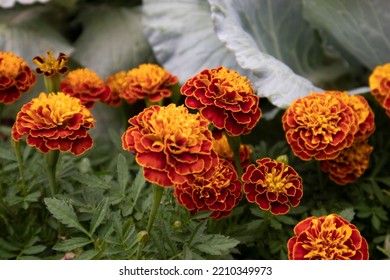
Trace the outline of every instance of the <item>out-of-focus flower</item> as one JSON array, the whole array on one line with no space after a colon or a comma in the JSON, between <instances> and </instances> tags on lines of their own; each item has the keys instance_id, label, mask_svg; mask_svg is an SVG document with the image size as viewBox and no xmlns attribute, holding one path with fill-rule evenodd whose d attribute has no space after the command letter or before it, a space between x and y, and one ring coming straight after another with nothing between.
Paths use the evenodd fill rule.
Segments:
<instances>
[{"instance_id":1,"label":"out-of-focus flower","mask_svg":"<svg viewBox=\"0 0 390 280\"><path fill-rule=\"evenodd\" d=\"M186 182L192 183L196 174L205 173L214 168L218 163L218 156L212 148L213 144L212 134L208 128L208 122L198 114L189 114L187 107L170 104L164 107L158 106L151 106L129 120L130 126L122 136L122 145L123 149L135 153L135 157L138 164L143 167L144 177L150 182L155 183L163 187L167 187Z\"/></svg>"},{"instance_id":2,"label":"out-of-focus flower","mask_svg":"<svg viewBox=\"0 0 390 280\"><path fill-rule=\"evenodd\" d=\"M119 92L120 97L127 101L129 103L134 103L134 100L147 98L152 103L158 102L164 98L170 97L172 93L171 87L178 83L178 77L173 75L163 68L157 65L153 64L142 64L137 67L127 72L125 79L125 84L123 90Z\"/></svg>"},{"instance_id":3,"label":"out-of-focus flower","mask_svg":"<svg viewBox=\"0 0 390 280\"><path fill-rule=\"evenodd\" d=\"M107 77L105 83L109 86L110 90L110 95L107 101L106 102L107 104L114 107L118 107L120 105L121 101L120 93L124 91L125 84L125 80L126 76L127 76L126 71L120 71L116 73ZM128 103L133 103L137 100L134 97L134 100L127 100Z\"/></svg>"},{"instance_id":4,"label":"out-of-focus flower","mask_svg":"<svg viewBox=\"0 0 390 280\"><path fill-rule=\"evenodd\" d=\"M358 130L358 121L355 113L352 108L340 99L331 94L323 93L313 93L309 95L295 100L285 112L282 118L284 131L286 132L286 138L295 155L304 160L309 160L313 158L317 160L326 160L336 158L343 149L351 146L354 140L354 136Z\"/></svg>"},{"instance_id":5,"label":"out-of-focus flower","mask_svg":"<svg viewBox=\"0 0 390 280\"><path fill-rule=\"evenodd\" d=\"M258 122L262 114L259 105L259 97L254 94L250 81L246 77L242 76L236 71L221 66L210 70L206 69L195 76L187 80L185 84L181 87L181 93L186 96L185 104L190 108L195 109L199 109L200 113L213 124L216 128L226 130L230 136L237 136L243 134L249 134Z\"/></svg>"},{"instance_id":6,"label":"out-of-focus flower","mask_svg":"<svg viewBox=\"0 0 390 280\"><path fill-rule=\"evenodd\" d=\"M93 71L86 68L80 68L82 69L71 70L68 74L61 82L61 91L73 97L80 99L82 104L88 108L92 108L94 102L98 101L105 102L109 99L110 95L110 89L97 74L97 73Z\"/></svg>"},{"instance_id":7,"label":"out-of-focus flower","mask_svg":"<svg viewBox=\"0 0 390 280\"><path fill-rule=\"evenodd\" d=\"M35 71L39 74L42 74L49 77L55 75L62 75L67 73L69 69L66 65L66 64L68 60L68 56L65 54L60 52L57 58L56 59L53 55L53 51L48 51L47 54L47 58L44 56L38 56L34 57L32 61L37 65L37 67Z\"/></svg>"},{"instance_id":8,"label":"out-of-focus flower","mask_svg":"<svg viewBox=\"0 0 390 280\"><path fill-rule=\"evenodd\" d=\"M36 79L31 69L28 65L23 59L16 55L10 52L0 52L0 103L9 104L20 98L21 92L25 92L29 91L31 87L35 84Z\"/></svg>"},{"instance_id":9,"label":"out-of-focus flower","mask_svg":"<svg viewBox=\"0 0 390 280\"><path fill-rule=\"evenodd\" d=\"M242 197L242 189L240 181L233 165L228 161L224 159L220 159L219 164L215 169L210 171L213 175L205 177L201 174L195 176L195 180L192 182L185 182L182 184L174 184L174 194L179 204L185 206L190 211L192 215L202 211L212 211L210 218L219 219L226 217L230 214L234 206L236 206Z\"/></svg>"},{"instance_id":10,"label":"out-of-focus flower","mask_svg":"<svg viewBox=\"0 0 390 280\"><path fill-rule=\"evenodd\" d=\"M39 96L23 106L17 115L16 120L12 128L12 136L13 140L18 141L25 135L27 135L27 144L34 146L45 154L51 150L59 150L63 152L69 151L75 155L79 155L91 148L93 144L93 140L87 132L89 129L94 127L94 120L89 110L81 104L79 99L69 96L61 92L49 94L41 93Z\"/></svg>"},{"instance_id":11,"label":"out-of-focus flower","mask_svg":"<svg viewBox=\"0 0 390 280\"><path fill-rule=\"evenodd\" d=\"M228 140L225 134L223 134L222 137L213 141L213 148L216 152L218 154L219 158L223 158L226 159L232 163L234 163L234 155L232 150L230 146L229 145ZM240 147L240 159L242 168L244 168L248 166L251 162L250 154L252 153L252 149L247 145L241 144Z\"/></svg>"},{"instance_id":12,"label":"out-of-focus flower","mask_svg":"<svg viewBox=\"0 0 390 280\"><path fill-rule=\"evenodd\" d=\"M386 111L387 115L390 116L390 63L388 63L383 65L377 66L373 71L369 78L369 84L371 91L371 93L374 97Z\"/></svg>"},{"instance_id":13,"label":"out-of-focus flower","mask_svg":"<svg viewBox=\"0 0 390 280\"><path fill-rule=\"evenodd\" d=\"M258 204L259 207L264 210L268 210L274 214L285 214L290 210L290 206L294 207L298 205L303 195L302 179L296 171L290 166L269 158L264 158L256 161L258 167L253 164L248 166L242 177L242 180L244 184L244 191L249 202Z\"/></svg>"},{"instance_id":14,"label":"out-of-focus flower","mask_svg":"<svg viewBox=\"0 0 390 280\"><path fill-rule=\"evenodd\" d=\"M291 260L367 260L369 257L368 244L364 237L362 237L357 227L336 214L331 214L327 216L317 217L312 216L298 223L294 229L295 236L290 239L287 244L288 250L288 258Z\"/></svg>"},{"instance_id":15,"label":"out-of-focus flower","mask_svg":"<svg viewBox=\"0 0 390 280\"><path fill-rule=\"evenodd\" d=\"M363 174L368 167L371 153L373 151L373 147L369 145L367 140L362 141L355 141L351 147L345 149L340 153L338 157L332 160L326 160L321 162L321 169L325 172L330 173L330 179L340 185L343 185L354 182Z\"/></svg>"}]
</instances>

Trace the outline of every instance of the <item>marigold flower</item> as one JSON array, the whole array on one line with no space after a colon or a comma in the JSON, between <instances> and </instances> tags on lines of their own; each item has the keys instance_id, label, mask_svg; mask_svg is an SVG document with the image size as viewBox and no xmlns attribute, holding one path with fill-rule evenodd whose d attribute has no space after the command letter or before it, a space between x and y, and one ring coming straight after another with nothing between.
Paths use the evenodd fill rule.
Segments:
<instances>
[{"instance_id":1,"label":"marigold flower","mask_svg":"<svg viewBox=\"0 0 390 280\"><path fill-rule=\"evenodd\" d=\"M124 90L120 92L120 97L127 101L129 103L133 103L135 100L148 98L149 101L153 102L157 102L172 95L172 91L170 87L178 83L178 77L173 75L163 68L157 65L153 64L142 64L138 67L133 69L127 72L125 79L125 83Z\"/></svg>"},{"instance_id":2,"label":"marigold flower","mask_svg":"<svg viewBox=\"0 0 390 280\"><path fill-rule=\"evenodd\" d=\"M250 81L246 77L242 76L236 71L221 67L210 69L206 69L195 76L187 80L185 84L181 87L181 93L186 96L185 104L190 108L195 109L199 109L200 113L213 124L216 128L226 130L230 136L237 136L243 134L249 134L259 120L262 113L258 105L259 101L259 97L254 94Z\"/></svg>"},{"instance_id":3,"label":"marigold flower","mask_svg":"<svg viewBox=\"0 0 390 280\"><path fill-rule=\"evenodd\" d=\"M242 192L241 183L239 180L234 165L225 159L220 159L219 164L215 169L210 171L212 175L205 178L202 174L196 175L193 182L185 182L182 184L175 184L174 194L179 204L185 206L190 211L192 215L202 211L213 211L209 218L218 219L227 217L242 198Z\"/></svg>"},{"instance_id":4,"label":"marigold flower","mask_svg":"<svg viewBox=\"0 0 390 280\"><path fill-rule=\"evenodd\" d=\"M9 104L20 98L21 92L25 92L29 91L31 87L35 84L36 79L31 69L28 65L23 59L16 55L10 52L0 52L0 103Z\"/></svg>"},{"instance_id":5,"label":"marigold flower","mask_svg":"<svg viewBox=\"0 0 390 280\"><path fill-rule=\"evenodd\" d=\"M243 175L242 180L244 184L244 191L249 202L253 203L257 203L262 210L268 210L274 214L285 214L290 210L290 206L294 207L298 205L303 195L302 179L296 171L290 166L282 162L279 162L270 158L264 158L256 161L258 165L257 167L253 164L249 165Z\"/></svg>"},{"instance_id":6,"label":"marigold flower","mask_svg":"<svg viewBox=\"0 0 390 280\"><path fill-rule=\"evenodd\" d=\"M371 93L374 97L379 103L386 111L387 115L390 115L390 63L388 63L383 65L377 66L373 71L369 78L369 84L371 91Z\"/></svg>"},{"instance_id":7,"label":"marigold flower","mask_svg":"<svg viewBox=\"0 0 390 280\"><path fill-rule=\"evenodd\" d=\"M97 74L97 73L93 71L86 68L80 68L82 69L71 70L68 74L61 82L61 91L69 95L80 99L82 104L88 108L92 108L94 102L99 101L105 102L109 99L110 95L110 89Z\"/></svg>"},{"instance_id":8,"label":"marigold flower","mask_svg":"<svg viewBox=\"0 0 390 280\"><path fill-rule=\"evenodd\" d=\"M286 138L295 155L304 160L309 160L313 158L317 160L326 160L336 158L343 149L351 146L354 140L354 136L358 130L358 122L355 113L352 108L340 99L331 94L323 93L313 93L309 95L295 100L285 112L282 118L283 128L286 133Z\"/></svg>"},{"instance_id":9,"label":"marigold flower","mask_svg":"<svg viewBox=\"0 0 390 280\"><path fill-rule=\"evenodd\" d=\"M124 89L125 83L125 79L127 75L126 71L120 71L116 73L107 77L105 83L110 89L110 95L107 101L106 102L107 104L114 107L118 107L120 105L122 98L121 100L120 94ZM133 103L137 100L134 98L131 102L127 100L128 103Z\"/></svg>"},{"instance_id":10,"label":"marigold flower","mask_svg":"<svg viewBox=\"0 0 390 280\"><path fill-rule=\"evenodd\" d=\"M225 134L222 134L222 137L218 139L214 139L213 144L213 148L216 152L218 154L219 158L223 158L226 159L231 162L234 163L234 155L232 150L228 142L228 140ZM250 154L253 152L251 148L247 145L242 144L241 143L239 152L242 169L248 166L251 162Z\"/></svg>"},{"instance_id":11,"label":"marigold flower","mask_svg":"<svg viewBox=\"0 0 390 280\"><path fill-rule=\"evenodd\" d=\"M298 223L294 229L295 236L289 239L287 246L288 248L288 258L291 260L365 260L369 259L368 244L366 240L360 233L356 226L336 214L331 214L327 216L317 217L312 216Z\"/></svg>"},{"instance_id":12,"label":"marigold flower","mask_svg":"<svg viewBox=\"0 0 390 280\"><path fill-rule=\"evenodd\" d=\"M325 172L330 173L330 179L340 185L345 185L354 182L365 172L368 167L369 163L370 155L373 150L373 147L369 145L367 140L363 141L355 141L352 146L343 150L338 157L332 160L326 160L321 162L321 169Z\"/></svg>"},{"instance_id":13,"label":"marigold flower","mask_svg":"<svg viewBox=\"0 0 390 280\"><path fill-rule=\"evenodd\" d=\"M36 71L38 74L42 74L46 76L49 76L66 74L69 70L67 66L65 66L68 60L68 56L64 53L60 52L57 58L54 58L53 53L53 51L48 51L47 54L47 58L44 56L38 56L34 57L32 61L37 65Z\"/></svg>"},{"instance_id":14,"label":"marigold flower","mask_svg":"<svg viewBox=\"0 0 390 280\"><path fill-rule=\"evenodd\" d=\"M81 104L79 99L69 96L61 92L48 94L42 93L39 96L23 106L17 115L16 120L12 128L12 136L13 140L18 141L25 135L27 135L27 144L34 146L45 154L51 150L59 150L63 152L69 151L75 155L80 155L92 147L93 141L87 130L94 127L94 120L89 110Z\"/></svg>"},{"instance_id":15,"label":"marigold flower","mask_svg":"<svg viewBox=\"0 0 390 280\"><path fill-rule=\"evenodd\" d=\"M192 183L195 175L201 173L205 173L214 168L218 163L218 156L212 148L212 135L208 127L208 122L198 114L190 114L187 108L171 104L165 107L152 106L145 109L136 116L129 119L130 126L122 136L122 145L123 149L135 153L135 157L138 164L143 167L144 177L151 182L166 187L187 182Z\"/></svg>"}]
</instances>

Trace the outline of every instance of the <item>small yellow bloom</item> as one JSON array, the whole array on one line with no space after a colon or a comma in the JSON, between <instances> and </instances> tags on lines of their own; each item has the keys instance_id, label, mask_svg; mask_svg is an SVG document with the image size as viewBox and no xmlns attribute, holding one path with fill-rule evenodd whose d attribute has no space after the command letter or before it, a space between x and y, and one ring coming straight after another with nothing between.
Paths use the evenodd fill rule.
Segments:
<instances>
[{"instance_id":1,"label":"small yellow bloom","mask_svg":"<svg viewBox=\"0 0 390 280\"><path fill-rule=\"evenodd\" d=\"M42 74L46 76L52 76L56 74L63 74L67 73L69 69L65 65L68 60L68 56L64 53L60 52L57 58L54 58L53 53L53 51L48 51L47 54L47 58L44 56L37 56L33 58L33 62L37 65L36 71L38 74Z\"/></svg>"}]
</instances>

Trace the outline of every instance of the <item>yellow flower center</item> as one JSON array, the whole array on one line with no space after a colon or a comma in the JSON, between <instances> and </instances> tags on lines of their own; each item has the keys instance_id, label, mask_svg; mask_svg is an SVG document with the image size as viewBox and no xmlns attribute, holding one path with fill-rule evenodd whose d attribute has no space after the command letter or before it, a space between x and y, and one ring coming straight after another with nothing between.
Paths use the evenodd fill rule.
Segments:
<instances>
[{"instance_id":1,"label":"yellow flower center","mask_svg":"<svg viewBox=\"0 0 390 280\"><path fill-rule=\"evenodd\" d=\"M310 252L303 257L309 259L326 259L330 260L335 259L338 257L349 257L354 256L356 252L350 248L345 244L347 240L351 237L352 233L352 228L348 225L344 225L338 228L336 227L336 223L334 223L334 215L330 215L325 218L325 221L320 225L321 221L317 220L312 221L311 229L307 231L308 233L308 241L301 246Z\"/></svg>"},{"instance_id":2,"label":"yellow flower center","mask_svg":"<svg viewBox=\"0 0 390 280\"><path fill-rule=\"evenodd\" d=\"M17 77L21 70L22 66L26 65L25 61L21 58L17 56L10 52L0 52L0 77L7 77L12 79Z\"/></svg>"},{"instance_id":3,"label":"yellow flower center","mask_svg":"<svg viewBox=\"0 0 390 280\"><path fill-rule=\"evenodd\" d=\"M214 172L212 178L205 180L202 176L197 177L195 183L195 187L200 188L199 195L200 198L210 198L210 193L214 193L217 197L221 194L221 190L230 186L231 181L229 176L231 172L227 167L223 166L222 160ZM222 200L220 202L224 202L224 197L221 197ZM213 188L214 192L211 191Z\"/></svg>"},{"instance_id":4,"label":"yellow flower center","mask_svg":"<svg viewBox=\"0 0 390 280\"><path fill-rule=\"evenodd\" d=\"M38 98L34 98L32 104L30 108L26 113L33 119L35 123L49 124L53 124L57 126L65 125L68 119L79 113L83 114L84 123L87 122L91 123L95 121L88 109L81 105L80 100L67 95L62 92L58 92L57 94L52 93L50 94L41 93ZM42 116L44 117L42 120Z\"/></svg>"},{"instance_id":5,"label":"yellow flower center","mask_svg":"<svg viewBox=\"0 0 390 280\"><path fill-rule=\"evenodd\" d=\"M220 81L215 84L219 89L221 94L228 99L239 101L243 100L242 95L236 93L247 94L252 94L253 90L251 84L244 75L242 76L237 72L233 70L230 70L224 67L219 68L221 69L213 69L213 74L212 78Z\"/></svg>"},{"instance_id":6,"label":"yellow flower center","mask_svg":"<svg viewBox=\"0 0 390 280\"><path fill-rule=\"evenodd\" d=\"M69 57L62 53L59 54L58 58L53 57L53 51L48 51L47 54L48 54L47 58L43 56L38 56L33 59L33 61L37 66L43 73L48 73L49 75L50 76L54 74L58 74L62 72L66 72L67 70L66 66L65 65Z\"/></svg>"},{"instance_id":7,"label":"yellow flower center","mask_svg":"<svg viewBox=\"0 0 390 280\"><path fill-rule=\"evenodd\" d=\"M280 170L276 168L273 168L271 172L266 174L265 181L265 182L268 192L287 192L285 191L293 185L290 183L285 183L289 180L288 179L285 175L284 177L282 176L288 172L288 168L287 166Z\"/></svg>"},{"instance_id":8,"label":"yellow flower center","mask_svg":"<svg viewBox=\"0 0 390 280\"><path fill-rule=\"evenodd\" d=\"M139 67L131 70L127 74L127 78L128 76L130 86L140 86L143 90L150 91L163 85L164 83L170 75L166 70L159 66L154 64L141 64Z\"/></svg>"}]
</instances>

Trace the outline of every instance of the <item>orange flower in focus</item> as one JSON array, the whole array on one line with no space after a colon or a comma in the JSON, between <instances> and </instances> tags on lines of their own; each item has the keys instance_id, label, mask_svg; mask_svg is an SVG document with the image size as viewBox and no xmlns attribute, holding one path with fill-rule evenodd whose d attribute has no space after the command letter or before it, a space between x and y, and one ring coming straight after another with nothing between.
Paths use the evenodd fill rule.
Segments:
<instances>
[{"instance_id":1,"label":"orange flower in focus","mask_svg":"<svg viewBox=\"0 0 390 280\"><path fill-rule=\"evenodd\" d=\"M199 109L200 113L213 124L216 128L226 130L230 136L237 136L243 134L249 134L259 120L262 113L259 107L259 97L254 94L251 84L244 76L240 76L238 72L226 68L222 66L211 70L206 69L188 80L181 88L181 93L186 96L185 104L190 108L195 109Z\"/></svg>"},{"instance_id":2,"label":"orange flower in focus","mask_svg":"<svg viewBox=\"0 0 390 280\"><path fill-rule=\"evenodd\" d=\"M334 94L329 94L325 93L313 93L307 96L295 100L285 112L282 118L283 128L286 133L286 138L295 155L304 160L309 160L313 158L317 160L324 160L333 159L337 157L343 149L351 146L354 140L354 136L358 131L358 121L355 113L352 108L345 103L341 98L335 98Z\"/></svg>"},{"instance_id":3,"label":"orange flower in focus","mask_svg":"<svg viewBox=\"0 0 390 280\"><path fill-rule=\"evenodd\" d=\"M59 150L63 152L69 151L75 155L80 155L93 146L93 140L87 132L89 129L94 127L94 120L90 112L81 104L79 99L67 95L59 91L57 94L49 94L41 93L38 98L34 98L28 103L23 106L17 115L16 120L12 128L12 136L13 140L18 141L25 135L27 135L27 144L34 146L45 154L51 150Z\"/></svg>"},{"instance_id":4,"label":"orange flower in focus","mask_svg":"<svg viewBox=\"0 0 390 280\"><path fill-rule=\"evenodd\" d=\"M105 83L110 89L110 95L107 101L106 102L107 104L114 107L118 107L119 106L121 102L120 93L124 90L125 82L125 77L127 76L126 71L120 71L108 77L107 76ZM135 99L130 102L127 100L129 103L133 103L137 100Z\"/></svg>"},{"instance_id":5,"label":"orange flower in focus","mask_svg":"<svg viewBox=\"0 0 390 280\"><path fill-rule=\"evenodd\" d=\"M330 179L340 185L345 185L349 183L355 182L365 171L368 167L369 163L370 155L374 148L368 144L368 141L355 141L352 146L343 150L338 157L332 160L326 160L321 162L321 169L325 172L330 173Z\"/></svg>"},{"instance_id":6,"label":"orange flower in focus","mask_svg":"<svg viewBox=\"0 0 390 280\"><path fill-rule=\"evenodd\" d=\"M218 154L219 158L223 158L234 164L234 155L232 150L230 146L229 145L228 140L225 134L222 134L222 137L213 141L213 147L214 151ZM239 152L242 169L248 166L251 162L250 154L253 152L249 146L247 145L242 144L241 143Z\"/></svg>"},{"instance_id":7,"label":"orange flower in focus","mask_svg":"<svg viewBox=\"0 0 390 280\"><path fill-rule=\"evenodd\" d=\"M20 98L21 92L25 92L29 91L31 87L35 84L36 79L31 69L28 65L23 59L16 55L10 52L0 52L0 103L9 104Z\"/></svg>"},{"instance_id":8,"label":"orange flower in focus","mask_svg":"<svg viewBox=\"0 0 390 280\"><path fill-rule=\"evenodd\" d=\"M61 81L61 91L73 97L80 99L82 104L88 108L92 108L95 101L100 101L105 102L109 99L110 95L110 89L95 72L85 68L77 69L69 72L67 76Z\"/></svg>"},{"instance_id":9,"label":"orange flower in focus","mask_svg":"<svg viewBox=\"0 0 390 280\"><path fill-rule=\"evenodd\" d=\"M205 178L202 174L196 175L193 182L185 182L182 184L175 184L174 194L179 204L185 206L190 211L192 215L202 211L213 211L209 218L220 219L228 216L241 199L242 195L241 183L233 165L228 161L224 159L220 159L219 164L215 169L209 171L212 175Z\"/></svg>"},{"instance_id":10,"label":"orange flower in focus","mask_svg":"<svg viewBox=\"0 0 390 280\"><path fill-rule=\"evenodd\" d=\"M287 244L288 250L288 258L291 260L367 260L369 257L368 244L364 237L362 237L357 227L336 214L329 214L331 215L319 217L310 217L298 223L294 229L295 236L290 239Z\"/></svg>"},{"instance_id":11,"label":"orange flower in focus","mask_svg":"<svg viewBox=\"0 0 390 280\"><path fill-rule=\"evenodd\" d=\"M253 164L248 166L242 177L242 180L244 184L244 191L249 202L253 203L257 203L262 210L268 210L273 214L285 214L290 210L290 206L294 207L298 205L303 195L302 179L296 171L290 166L284 163L268 158L264 158L256 161L258 165L257 167Z\"/></svg>"},{"instance_id":12,"label":"orange flower in focus","mask_svg":"<svg viewBox=\"0 0 390 280\"><path fill-rule=\"evenodd\" d=\"M374 97L379 103L386 111L387 115L390 116L390 63L388 63L383 65L377 66L373 71L369 78L369 84L371 91L371 93Z\"/></svg>"},{"instance_id":13,"label":"orange flower in focus","mask_svg":"<svg viewBox=\"0 0 390 280\"><path fill-rule=\"evenodd\" d=\"M38 56L34 57L32 61L37 65L36 71L38 74L42 74L46 76L61 75L67 73L69 69L66 65L65 67L67 60L68 62L68 56L63 53L60 52L57 58L54 58L53 53L53 51L48 51L47 54L47 58L43 56Z\"/></svg>"},{"instance_id":14,"label":"orange flower in focus","mask_svg":"<svg viewBox=\"0 0 390 280\"><path fill-rule=\"evenodd\" d=\"M211 133L208 129L208 122L202 118L199 114L190 114L187 108L171 104L165 107L157 106L149 107L139 114L129 119L130 126L122 136L122 145L123 149L135 153L135 157L138 164L143 167L144 177L150 182L166 187L187 182L192 183L196 175L201 173L203 174L215 168L218 163L218 157L212 148L213 142Z\"/></svg>"},{"instance_id":15,"label":"orange flower in focus","mask_svg":"<svg viewBox=\"0 0 390 280\"><path fill-rule=\"evenodd\" d=\"M131 70L127 72L125 79L125 83L122 91L120 91L120 97L127 101L129 103L134 103L138 99L143 99L147 98L151 102L158 102L164 98L170 97L172 95L172 91L170 87L178 83L178 77L171 74L166 70L158 65L152 64L141 64L140 66Z\"/></svg>"}]
</instances>

